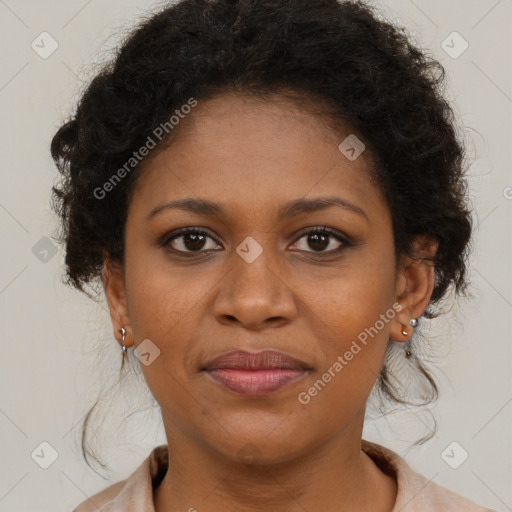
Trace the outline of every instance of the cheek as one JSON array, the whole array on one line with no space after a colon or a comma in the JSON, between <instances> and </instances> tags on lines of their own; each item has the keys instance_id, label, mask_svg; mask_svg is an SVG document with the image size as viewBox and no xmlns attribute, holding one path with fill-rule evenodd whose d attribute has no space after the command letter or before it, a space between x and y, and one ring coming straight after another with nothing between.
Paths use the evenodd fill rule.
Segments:
<instances>
[{"instance_id":1,"label":"cheek","mask_svg":"<svg viewBox=\"0 0 512 512\"><path fill-rule=\"evenodd\" d=\"M183 266L171 265L165 256L165 249L147 246L143 244L127 244L126 273L126 281L127 295L129 299L129 312L136 339L153 338L167 345L172 345L173 340L180 340L177 332L181 329L186 329L190 322L185 320L200 306L201 301L208 293L208 283L195 271L193 266L181 265Z\"/></svg>"},{"instance_id":2,"label":"cheek","mask_svg":"<svg viewBox=\"0 0 512 512\"><path fill-rule=\"evenodd\" d=\"M380 263L365 257L366 264L348 266L337 273L335 279L326 280L322 282L321 290L309 299L309 306L313 314L309 316L315 321L314 332L321 354L321 364L310 387L305 389L302 402L313 411L318 407L318 413L330 403L339 405L333 412L341 417L348 416L363 406L379 374L387 347L391 322L397 313L393 307L394 293L394 259L381 259Z\"/></svg>"},{"instance_id":3,"label":"cheek","mask_svg":"<svg viewBox=\"0 0 512 512\"><path fill-rule=\"evenodd\" d=\"M386 309L382 309L377 305L366 302L364 307L357 307L349 310L350 303L343 303L344 309L343 313L331 318L331 328L322 331L318 339L323 353L323 363L299 391L297 398L297 406L301 419L301 424L314 427L319 422L324 425L321 429L327 437L362 416L369 395L378 377L387 346L389 324L379 318L381 313L385 313ZM314 431L310 433L314 438Z\"/></svg>"},{"instance_id":4,"label":"cheek","mask_svg":"<svg viewBox=\"0 0 512 512\"><path fill-rule=\"evenodd\" d=\"M171 400L175 402L182 394L182 383L191 376L186 372L191 368L187 363L187 358L201 322L202 301L205 300L209 289L204 280L196 277L193 271L188 270L178 273L168 265L164 267L155 261L145 266L142 254L133 256L134 265L126 261L126 289L129 300L129 312L132 329L137 346L148 339L158 348L160 354L148 365L140 364L149 388L159 403Z\"/></svg>"}]
</instances>

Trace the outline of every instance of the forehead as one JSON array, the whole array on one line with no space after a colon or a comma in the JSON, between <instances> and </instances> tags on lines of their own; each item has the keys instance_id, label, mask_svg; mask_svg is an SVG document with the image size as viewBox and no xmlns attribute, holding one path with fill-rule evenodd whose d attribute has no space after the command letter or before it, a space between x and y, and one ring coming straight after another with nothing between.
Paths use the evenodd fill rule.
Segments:
<instances>
[{"instance_id":1,"label":"forehead","mask_svg":"<svg viewBox=\"0 0 512 512\"><path fill-rule=\"evenodd\" d=\"M197 104L189 114L185 115L174 129L170 143L143 166L130 209L141 213L148 212L158 204L169 200L195 196L233 205L234 210L243 205L262 210L300 197L338 194L352 202L383 201L380 192L373 184L369 170L373 164L367 151L351 162L338 146L351 134L350 129L335 128L327 115L321 113L317 106L303 102L298 104L288 98L277 96L267 100L243 94L226 94Z\"/></svg>"}]
</instances>

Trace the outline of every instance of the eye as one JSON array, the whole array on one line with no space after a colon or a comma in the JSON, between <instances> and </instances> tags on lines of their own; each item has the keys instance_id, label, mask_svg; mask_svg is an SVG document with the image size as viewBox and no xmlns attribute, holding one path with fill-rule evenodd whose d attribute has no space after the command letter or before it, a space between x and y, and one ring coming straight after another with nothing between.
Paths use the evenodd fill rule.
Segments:
<instances>
[{"instance_id":1,"label":"eye","mask_svg":"<svg viewBox=\"0 0 512 512\"><path fill-rule=\"evenodd\" d=\"M161 244L166 247L170 246L173 251L183 253L191 253L215 250L218 245L219 245L214 238L205 231L199 228L189 227L190 228L185 228L175 233L171 236L165 236ZM216 243L211 247L205 247L206 243L208 239L212 240Z\"/></svg>"},{"instance_id":2,"label":"eye","mask_svg":"<svg viewBox=\"0 0 512 512\"><path fill-rule=\"evenodd\" d=\"M173 233L165 235L160 242L161 246L170 248L175 253L189 254L215 251L221 246L206 230L195 227L187 227ZM344 236L329 228L322 226L318 226L304 233L291 249L305 252L316 253L319 255L334 255L342 251L344 248L354 246ZM208 248L208 239L215 242ZM311 251L307 250L308 246L314 250ZM333 245L334 249L326 250ZM300 245L301 240L305 241Z\"/></svg>"},{"instance_id":3,"label":"eye","mask_svg":"<svg viewBox=\"0 0 512 512\"><path fill-rule=\"evenodd\" d=\"M341 235L329 228L325 227L316 227L303 234L294 245L299 245L298 250L304 250L305 252L309 252L332 255L338 253L346 247L350 247L353 245ZM312 247L313 251L309 251L305 248ZM304 239L302 246L298 243ZM330 250L324 250L330 248Z\"/></svg>"}]
</instances>

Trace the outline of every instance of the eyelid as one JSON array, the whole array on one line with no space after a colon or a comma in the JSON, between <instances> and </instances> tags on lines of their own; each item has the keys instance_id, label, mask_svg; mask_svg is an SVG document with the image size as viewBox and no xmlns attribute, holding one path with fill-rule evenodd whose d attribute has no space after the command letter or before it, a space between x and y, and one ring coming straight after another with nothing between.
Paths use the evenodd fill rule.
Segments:
<instances>
[{"instance_id":1,"label":"eyelid","mask_svg":"<svg viewBox=\"0 0 512 512\"><path fill-rule=\"evenodd\" d=\"M322 258L335 257L339 256L341 252L356 245L356 243L351 240L351 238L335 229L326 226L314 225L302 229L299 233L295 235L293 244L295 244L301 240L306 235L318 233L324 233L333 238L341 244L339 248L326 251L321 251L293 250L297 253L310 255L314 255L314 258Z\"/></svg>"},{"instance_id":2,"label":"eyelid","mask_svg":"<svg viewBox=\"0 0 512 512\"><path fill-rule=\"evenodd\" d=\"M161 237L159 238L158 243L161 246L165 248L169 245L171 241L191 233L195 233L205 235L211 238L217 245L222 245L217 238L217 236L212 234L211 230L207 228L200 226L186 226L188 227L179 228L166 233ZM187 251L181 251L173 250L174 253L183 254L192 254L196 253L198 254L212 251L213 250Z\"/></svg>"},{"instance_id":3,"label":"eyelid","mask_svg":"<svg viewBox=\"0 0 512 512\"><path fill-rule=\"evenodd\" d=\"M323 225L315 225L302 228L299 233L295 234L296 240L298 240L307 234L320 232L321 233L328 233L333 237L339 239L348 246L352 245L356 245L354 241L349 236L342 232L333 228Z\"/></svg>"}]
</instances>

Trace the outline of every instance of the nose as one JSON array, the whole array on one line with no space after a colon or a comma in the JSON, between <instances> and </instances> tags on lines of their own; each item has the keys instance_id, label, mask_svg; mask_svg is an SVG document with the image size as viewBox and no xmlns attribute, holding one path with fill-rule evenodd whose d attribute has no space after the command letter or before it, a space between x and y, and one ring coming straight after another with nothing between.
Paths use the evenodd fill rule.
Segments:
<instances>
[{"instance_id":1,"label":"nose","mask_svg":"<svg viewBox=\"0 0 512 512\"><path fill-rule=\"evenodd\" d=\"M282 265L266 256L268 250L264 250L257 259L249 263L233 251L230 271L226 274L219 284L220 289L215 299L214 308L214 313L216 320L225 325L239 324L247 329L260 330L270 326L277 327L287 324L297 315L297 309L292 288L293 283L288 282L291 278L282 271Z\"/></svg>"}]
</instances>

